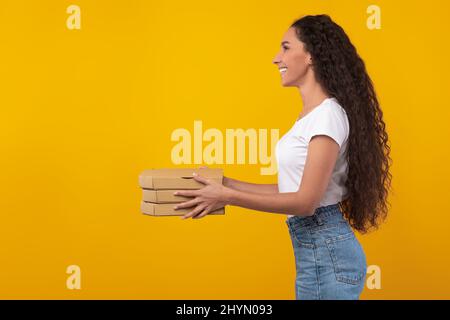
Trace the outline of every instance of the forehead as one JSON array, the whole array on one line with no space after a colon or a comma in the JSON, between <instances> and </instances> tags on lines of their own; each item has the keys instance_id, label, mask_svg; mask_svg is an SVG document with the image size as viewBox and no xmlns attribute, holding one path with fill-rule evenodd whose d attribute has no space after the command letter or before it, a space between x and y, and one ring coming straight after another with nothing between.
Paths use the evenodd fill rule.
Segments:
<instances>
[{"instance_id":1,"label":"forehead","mask_svg":"<svg viewBox=\"0 0 450 320\"><path fill-rule=\"evenodd\" d=\"M282 39L282 43L283 41L287 41L291 43L296 43L300 42L297 37L295 29L292 27L290 27L284 34Z\"/></svg>"}]
</instances>

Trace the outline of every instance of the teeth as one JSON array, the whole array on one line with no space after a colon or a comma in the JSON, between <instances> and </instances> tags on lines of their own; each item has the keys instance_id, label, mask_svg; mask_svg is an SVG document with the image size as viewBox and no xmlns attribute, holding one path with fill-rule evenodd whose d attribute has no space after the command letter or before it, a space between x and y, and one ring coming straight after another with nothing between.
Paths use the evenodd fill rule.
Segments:
<instances>
[{"instance_id":1,"label":"teeth","mask_svg":"<svg viewBox=\"0 0 450 320\"><path fill-rule=\"evenodd\" d=\"M287 71L287 68L283 67L284 68L280 68L279 70L282 74L283 73Z\"/></svg>"}]
</instances>

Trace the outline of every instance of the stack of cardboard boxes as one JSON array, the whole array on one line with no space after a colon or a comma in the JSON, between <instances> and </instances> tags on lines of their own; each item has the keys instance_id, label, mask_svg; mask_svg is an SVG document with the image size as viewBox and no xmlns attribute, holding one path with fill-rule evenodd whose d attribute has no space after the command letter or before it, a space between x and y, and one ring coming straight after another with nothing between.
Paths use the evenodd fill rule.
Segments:
<instances>
[{"instance_id":1,"label":"stack of cardboard boxes","mask_svg":"<svg viewBox=\"0 0 450 320\"><path fill-rule=\"evenodd\" d=\"M210 179L222 184L223 176L223 170L212 168L165 168L161 169L151 169L143 171L139 177L139 184L143 191L143 197L141 203L141 211L145 214L155 216L178 216L183 215L195 209L195 206L174 210L175 204L191 200L193 198L172 194L178 190L192 190L204 188L205 185L195 180L193 176L194 172L205 178ZM211 212L208 214L225 214L224 207Z\"/></svg>"}]
</instances>

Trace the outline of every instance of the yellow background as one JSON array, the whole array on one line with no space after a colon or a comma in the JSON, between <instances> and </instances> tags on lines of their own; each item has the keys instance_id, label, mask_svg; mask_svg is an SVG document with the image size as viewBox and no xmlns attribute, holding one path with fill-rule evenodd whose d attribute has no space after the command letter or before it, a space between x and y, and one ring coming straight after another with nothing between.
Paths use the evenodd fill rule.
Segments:
<instances>
[{"instance_id":1,"label":"yellow background","mask_svg":"<svg viewBox=\"0 0 450 320\"><path fill-rule=\"evenodd\" d=\"M171 167L172 131L184 127L193 132L193 120L202 120L204 129L249 128L280 129L280 136L286 132L301 110L301 98L296 88L282 88L278 70L272 63L283 34L294 19L304 14L327 13L346 30L365 62L378 92L392 147L394 192L389 199L392 205L388 219L380 230L364 236L358 235L366 252L368 265L380 265L382 289L364 290L361 299L424 298L450 298L449 245L450 204L448 196L449 166L449 47L448 42L450 5L448 1L191 1L11 1L0 4L1 73L0 164L2 169L0 188L0 298L28 298L221 299L294 299L295 264L284 215L265 213L229 206L225 216L183 221L178 218L153 218L140 213L141 192L137 183L138 173L151 167ZM276 183L276 176L260 176L260 165L224 165L211 166L224 168L226 176L257 183ZM381 31L366 28L367 7L376 3L381 9ZM66 9L71 3L81 7L81 30L68 30ZM81 290L68 290L66 268L73 264L81 266Z\"/></svg>"}]
</instances>

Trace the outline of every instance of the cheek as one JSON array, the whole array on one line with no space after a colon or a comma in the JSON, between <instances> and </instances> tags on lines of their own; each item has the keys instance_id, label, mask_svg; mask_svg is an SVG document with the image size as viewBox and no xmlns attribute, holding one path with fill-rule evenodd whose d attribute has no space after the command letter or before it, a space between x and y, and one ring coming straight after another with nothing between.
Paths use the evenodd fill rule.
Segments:
<instances>
[{"instance_id":1,"label":"cheek","mask_svg":"<svg viewBox=\"0 0 450 320\"><path fill-rule=\"evenodd\" d=\"M303 77L305 74L307 70L307 65L302 62L298 62L298 61L293 63L289 66L288 64L288 72L289 78L296 78Z\"/></svg>"},{"instance_id":2,"label":"cheek","mask_svg":"<svg viewBox=\"0 0 450 320\"><path fill-rule=\"evenodd\" d=\"M305 62L305 56L304 54L300 54L296 53L298 54L293 54L289 57L287 57L286 62L288 66L288 71L290 79L291 77L295 78L303 76L306 72L308 66Z\"/></svg>"}]
</instances>

